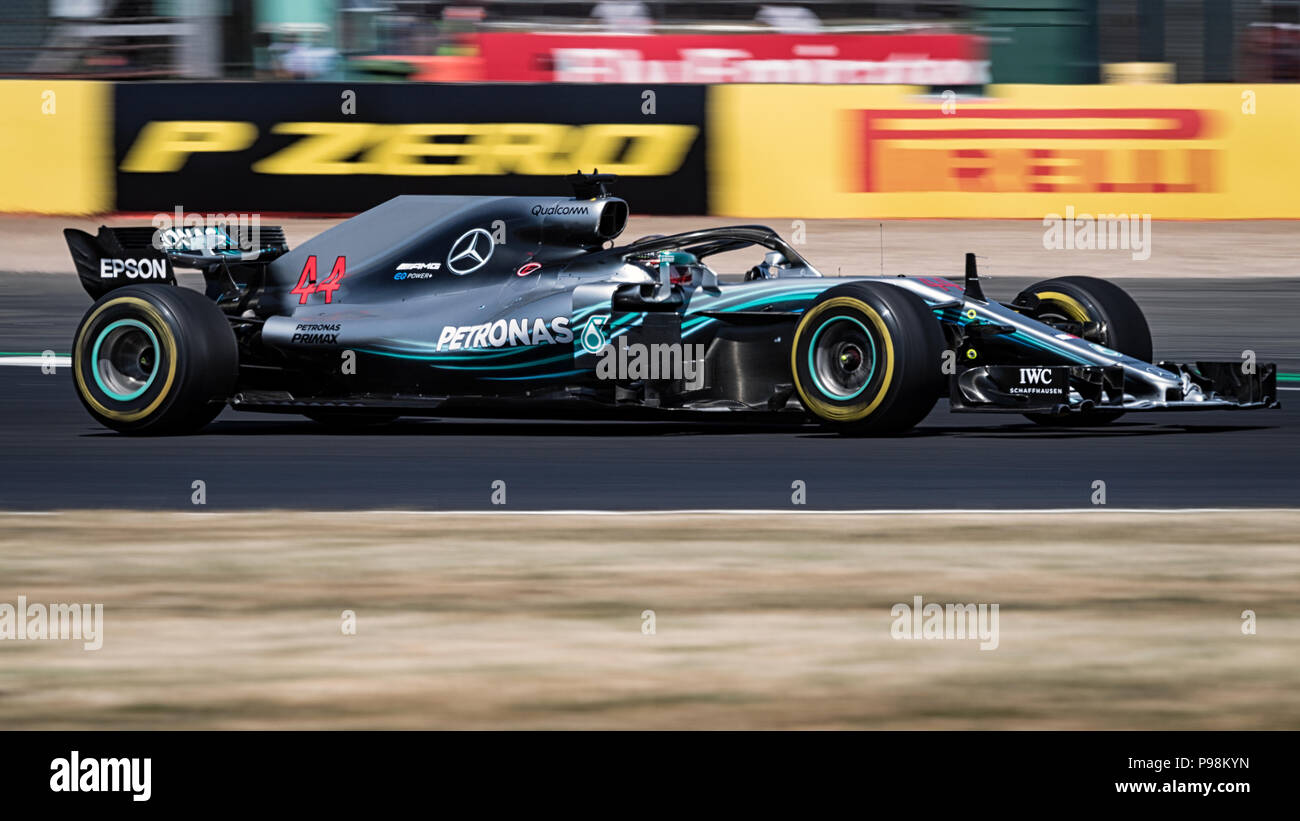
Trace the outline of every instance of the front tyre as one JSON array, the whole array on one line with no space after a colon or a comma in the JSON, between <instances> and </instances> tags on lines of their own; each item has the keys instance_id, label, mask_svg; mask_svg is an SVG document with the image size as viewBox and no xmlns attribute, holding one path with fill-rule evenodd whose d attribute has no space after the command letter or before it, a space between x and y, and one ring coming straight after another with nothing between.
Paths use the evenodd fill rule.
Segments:
<instances>
[{"instance_id":1,"label":"front tyre","mask_svg":"<svg viewBox=\"0 0 1300 821\"><path fill-rule=\"evenodd\" d=\"M78 398L94 418L102 424L121 433L152 435L179 434L195 432L215 418L234 389L238 373L238 352L234 335L223 313L203 294L174 286L134 285L112 290L91 307L78 325L72 352L74 380Z\"/></svg>"},{"instance_id":2,"label":"front tyre","mask_svg":"<svg viewBox=\"0 0 1300 821\"><path fill-rule=\"evenodd\" d=\"M1016 302L1028 301L1036 307L1021 312L1046 324L1067 323L1097 323L1098 333L1089 339L1113 350L1146 362L1153 360L1153 344L1148 324L1139 306L1123 289L1106 280L1082 276L1068 276L1041 281L1022 291ZM1095 410L1057 416L1049 414L1025 414L1031 421L1044 426L1099 426L1108 424L1122 416L1124 411Z\"/></svg>"},{"instance_id":3,"label":"front tyre","mask_svg":"<svg viewBox=\"0 0 1300 821\"><path fill-rule=\"evenodd\" d=\"M938 321L922 299L909 291L882 282L855 282L829 288L807 310L797 326L792 346L792 371L796 390L806 409L819 420L848 435L897 433L912 428L932 410L943 388L940 360L946 343Z\"/></svg>"}]
</instances>

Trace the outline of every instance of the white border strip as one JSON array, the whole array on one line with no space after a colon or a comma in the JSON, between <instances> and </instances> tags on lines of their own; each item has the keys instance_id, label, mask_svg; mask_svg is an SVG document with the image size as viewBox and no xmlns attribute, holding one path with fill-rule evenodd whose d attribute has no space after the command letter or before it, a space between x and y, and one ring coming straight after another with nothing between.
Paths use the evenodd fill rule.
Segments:
<instances>
[{"instance_id":1,"label":"white border strip","mask_svg":"<svg viewBox=\"0 0 1300 821\"><path fill-rule=\"evenodd\" d=\"M100 509L81 511L0 511L0 516L55 516L80 512L138 512L143 515L173 513L198 517L227 517L245 514L301 513L316 515L350 516L357 515L424 516L605 516L724 515L747 516L798 515L878 516L883 515L987 515L991 514L1044 515L1093 513L1100 514L1147 514L1174 515L1224 513L1300 513L1300 507L1282 508L1225 507L1221 508L1111 508L1103 506L1073 508L957 509L810 509L791 508L771 509L676 509L598 510L571 509L563 510L512 510L505 508L490 510L327 510L268 508L215 511Z\"/></svg>"},{"instance_id":2,"label":"white border strip","mask_svg":"<svg viewBox=\"0 0 1300 821\"><path fill-rule=\"evenodd\" d=\"M70 368L72 364L71 356L54 356L47 360L44 356L34 355L36 356L0 356L0 365L39 367L50 364L57 368Z\"/></svg>"},{"instance_id":3,"label":"white border strip","mask_svg":"<svg viewBox=\"0 0 1300 821\"><path fill-rule=\"evenodd\" d=\"M560 510L527 510L511 511L505 508L494 510L445 511L398 510L322 511L327 514L344 515L369 514L451 516L510 515L562 516L567 515L592 516L712 515L766 516L777 515L848 515L859 516L892 515L1056 514L1099 513L1187 514L1194 513L1279 512L1300 512L1300 508L1107 508L1102 505L1076 508L1015 509L805 509L796 507L775 509L688 509L590 510L582 509Z\"/></svg>"}]
</instances>

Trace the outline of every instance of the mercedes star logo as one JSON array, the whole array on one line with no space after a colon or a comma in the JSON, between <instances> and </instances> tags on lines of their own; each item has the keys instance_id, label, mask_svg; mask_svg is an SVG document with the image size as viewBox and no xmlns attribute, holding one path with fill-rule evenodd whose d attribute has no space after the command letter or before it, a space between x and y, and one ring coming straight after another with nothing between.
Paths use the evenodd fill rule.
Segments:
<instances>
[{"instance_id":1,"label":"mercedes star logo","mask_svg":"<svg viewBox=\"0 0 1300 821\"><path fill-rule=\"evenodd\" d=\"M447 260L448 267L455 275L465 275L477 270L488 262L494 252L494 242L490 233L483 228L475 228L460 236L452 245Z\"/></svg>"}]
</instances>

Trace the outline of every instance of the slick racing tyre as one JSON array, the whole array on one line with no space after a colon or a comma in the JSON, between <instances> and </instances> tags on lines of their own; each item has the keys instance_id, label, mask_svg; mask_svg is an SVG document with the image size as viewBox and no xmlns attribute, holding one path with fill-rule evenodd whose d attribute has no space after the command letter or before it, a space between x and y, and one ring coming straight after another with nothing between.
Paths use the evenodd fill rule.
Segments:
<instances>
[{"instance_id":1,"label":"slick racing tyre","mask_svg":"<svg viewBox=\"0 0 1300 821\"><path fill-rule=\"evenodd\" d=\"M75 389L82 404L101 424L123 433L151 435L180 434L197 431L216 417L235 388L238 371L238 348L228 321L215 304L198 292L174 286L134 285L113 290L90 307L77 329L72 354Z\"/></svg>"},{"instance_id":2,"label":"slick racing tyre","mask_svg":"<svg viewBox=\"0 0 1300 821\"><path fill-rule=\"evenodd\" d=\"M1034 308L1021 312L1034 319L1051 324L1055 322L1099 323L1099 333L1090 340L1116 351L1147 362L1153 361L1153 345L1148 324L1139 306L1125 291L1108 281L1084 276L1067 276L1039 282L1022 291L1017 300L1031 296L1038 300ZM1092 411L1056 416L1048 414L1026 414L1027 418L1039 424L1054 426L1095 426L1107 424L1122 416L1123 411Z\"/></svg>"},{"instance_id":3,"label":"slick racing tyre","mask_svg":"<svg viewBox=\"0 0 1300 821\"><path fill-rule=\"evenodd\" d=\"M908 291L883 283L848 283L828 289L807 310L797 326L792 345L792 369L795 388L806 409L822 422L851 435L894 433L910 429L931 411L944 386L940 364L946 342L938 321L922 299Z\"/></svg>"}]
</instances>

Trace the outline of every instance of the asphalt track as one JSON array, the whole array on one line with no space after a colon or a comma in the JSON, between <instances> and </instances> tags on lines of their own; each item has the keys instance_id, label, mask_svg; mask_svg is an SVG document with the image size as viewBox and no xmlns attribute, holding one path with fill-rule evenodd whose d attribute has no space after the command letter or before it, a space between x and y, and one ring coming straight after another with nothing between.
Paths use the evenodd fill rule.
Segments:
<instances>
[{"instance_id":1,"label":"asphalt track","mask_svg":"<svg viewBox=\"0 0 1300 821\"><path fill-rule=\"evenodd\" d=\"M1014 416L951 415L943 402L912 435L889 439L845 439L807 427L775 428L712 423L405 420L379 432L331 435L304 418L227 412L199 436L150 439L120 437L93 424L74 396L67 368L49 376L32 367L0 367L0 509L33 511L78 508L129 508L215 511L248 508L444 510L502 510L491 503L493 482L506 482L506 510L645 509L792 509L792 482L805 482L807 509L948 509L1091 508L1094 481L1104 481L1109 508L1294 507L1300 499L1300 391L1284 391L1282 411L1133 414L1106 429L1041 429ZM1238 359L1246 348L1290 373L1300 372L1300 279L1127 280L1122 283L1142 305L1151 323L1159 359ZM67 351L76 323L89 303L73 276L0 274L0 352ZM1005 277L985 284L989 295L1009 299L1025 281ZM205 482L206 508L191 504L193 481Z\"/></svg>"}]
</instances>

